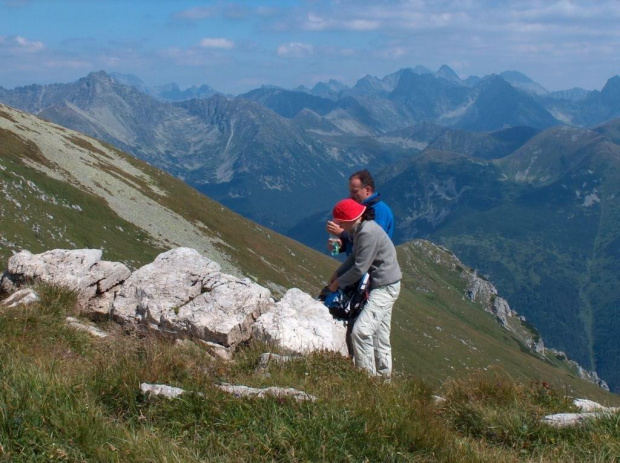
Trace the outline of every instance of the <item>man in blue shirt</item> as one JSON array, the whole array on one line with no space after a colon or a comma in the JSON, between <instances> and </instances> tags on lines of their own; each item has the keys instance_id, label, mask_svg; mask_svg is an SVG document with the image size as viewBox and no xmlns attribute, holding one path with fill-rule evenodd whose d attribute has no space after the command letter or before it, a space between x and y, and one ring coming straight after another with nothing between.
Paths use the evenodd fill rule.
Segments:
<instances>
[{"instance_id":1,"label":"man in blue shirt","mask_svg":"<svg viewBox=\"0 0 620 463\"><path fill-rule=\"evenodd\" d=\"M352 174L349 179L349 197L366 206L374 208L375 212L375 220L385 231L392 240L394 228L394 216L389 206L381 200L379 193L375 192L375 187L374 180L368 170L362 170ZM352 242L348 233L342 227L331 221L327 221L327 232L340 238L340 252L345 252L348 256L352 250ZM328 241L328 248L331 253L332 241Z\"/></svg>"}]
</instances>

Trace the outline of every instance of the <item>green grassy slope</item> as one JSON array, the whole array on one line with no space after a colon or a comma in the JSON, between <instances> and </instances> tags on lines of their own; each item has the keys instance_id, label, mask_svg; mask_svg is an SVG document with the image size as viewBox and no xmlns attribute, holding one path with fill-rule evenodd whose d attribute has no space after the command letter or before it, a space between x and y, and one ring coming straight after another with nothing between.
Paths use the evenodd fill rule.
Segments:
<instances>
[{"instance_id":1,"label":"green grassy slope","mask_svg":"<svg viewBox=\"0 0 620 463\"><path fill-rule=\"evenodd\" d=\"M570 394L584 394L604 400L612 396L591 383L585 384L568 364L550 352L545 355L538 355L524 345L522 337L501 327L493 315L482 310L479 304L471 302L466 298L467 282L462 272L466 271L450 252L425 241L416 241L398 247L401 266L404 271L403 290L396 307L393 322L393 344L396 369L424 377L430 383L439 384L447 377L461 377L476 371L502 371L516 380L545 382L563 389ZM528 327L515 319L523 331L529 331Z\"/></svg>"},{"instance_id":2,"label":"green grassy slope","mask_svg":"<svg viewBox=\"0 0 620 463\"><path fill-rule=\"evenodd\" d=\"M98 325L110 334L106 339L96 338L67 326L65 316L75 315L75 295L52 287L38 287L41 302L0 312L0 462L163 462L384 461L417 462L614 461L620 451L619 415L612 415L569 429L552 428L540 421L547 414L576 411L562 390L538 383L517 383L501 372L471 375L461 380L449 380L439 389L419 379L396 378L389 384L369 378L339 355L315 354L257 371L260 355L271 347L253 343L238 350L233 363L212 358L198 345L188 341L180 344L152 336L128 336L120 326L105 321ZM216 388L222 382L261 388L272 386L289 387L311 394L317 401L298 402L287 397L243 398ZM172 400L141 393L141 382L178 386L189 392ZM438 402L432 398L437 393L446 399Z\"/></svg>"},{"instance_id":3,"label":"green grassy slope","mask_svg":"<svg viewBox=\"0 0 620 463\"><path fill-rule=\"evenodd\" d=\"M38 252L56 247L71 248L91 247L104 249L104 259L122 261L135 268L151 261L161 251L178 246L192 246L220 263L226 271L242 273L269 287L278 295L286 288L296 286L308 291L318 291L332 270L331 259L241 217L173 177L100 142L5 107L0 106L0 177L4 189L8 192L1 200L2 218L0 257L4 260L14 251L22 249Z\"/></svg>"},{"instance_id":4,"label":"green grassy slope","mask_svg":"<svg viewBox=\"0 0 620 463\"><path fill-rule=\"evenodd\" d=\"M297 287L316 294L338 264L335 260L247 220L200 194L177 179L94 140L4 107L0 107L0 185L6 193L0 199L2 214L0 256L5 263L12 251L23 249L38 252L54 248L102 247L105 259L127 262L133 268L151 261L159 251L182 245L193 247L222 264L225 270L248 276L267 287L278 297L288 288ZM608 400L610 396L590 383L580 380L562 364L553 365L553 360L537 358L478 305L465 300L466 284L460 270L454 268L453 261L428 243L421 242L399 246L399 256L405 275L404 288L395 310L393 332L396 371L425 378L437 385L449 377L460 377L478 369L502 369L520 380L549 382L584 396Z\"/></svg>"}]
</instances>

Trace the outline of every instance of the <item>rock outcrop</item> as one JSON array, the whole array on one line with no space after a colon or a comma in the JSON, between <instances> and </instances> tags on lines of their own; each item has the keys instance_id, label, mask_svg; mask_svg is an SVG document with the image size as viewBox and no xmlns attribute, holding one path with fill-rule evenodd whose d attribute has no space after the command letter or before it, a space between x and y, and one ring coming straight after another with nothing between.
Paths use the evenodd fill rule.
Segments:
<instances>
[{"instance_id":1,"label":"rock outcrop","mask_svg":"<svg viewBox=\"0 0 620 463\"><path fill-rule=\"evenodd\" d=\"M598 375L596 371L591 371L587 370L580 365L576 362L568 358L565 352L550 348L548 350L550 354L555 356L557 359L565 361L567 364L575 370L580 378L598 385L598 386L607 391L609 391L609 387L607 383L602 379Z\"/></svg>"},{"instance_id":2,"label":"rock outcrop","mask_svg":"<svg viewBox=\"0 0 620 463\"><path fill-rule=\"evenodd\" d=\"M27 284L46 283L65 287L78 293L78 308L93 318L110 317L120 323L157 331L179 338L191 337L201 341L220 356L252 337L273 343L292 353L301 354L319 350L330 350L347 355L346 328L343 322L334 320L324 305L298 289L290 289L281 301L275 303L269 290L245 278L240 278L221 272L220 265L190 248L177 248L161 254L152 262L132 272L121 263L102 261L102 250L55 250L35 255L25 250L10 258L7 271L3 275L0 285L4 292L14 293Z\"/></svg>"},{"instance_id":3,"label":"rock outcrop","mask_svg":"<svg viewBox=\"0 0 620 463\"><path fill-rule=\"evenodd\" d=\"M154 262L137 270L122 284L112 305L111 314L119 322L145 324L152 328L177 334L184 334L230 346L249 339L253 322L273 303L269 290L250 281L222 273L218 264L200 255L197 251L187 248L178 248L159 255Z\"/></svg>"},{"instance_id":4,"label":"rock outcrop","mask_svg":"<svg viewBox=\"0 0 620 463\"><path fill-rule=\"evenodd\" d=\"M253 328L254 336L258 339L269 342L273 342L291 352L302 353L318 350L327 350L339 352L344 355L348 353L346 342L346 327L344 322L334 320L323 304L300 290L294 288L289 290L278 304L276 310L271 310L258 318Z\"/></svg>"},{"instance_id":5,"label":"rock outcrop","mask_svg":"<svg viewBox=\"0 0 620 463\"><path fill-rule=\"evenodd\" d=\"M595 371L588 371L576 362L567 358L566 353L545 347L541 334L524 318L515 311L511 309L507 301L499 296L497 288L488 280L482 276L474 269L469 268L465 265L450 251L445 247L423 240L416 240L412 243L429 262L442 265L458 275L465 282L466 286L464 297L473 302L480 304L484 310L494 315L497 322L535 353L543 357L553 355L567 363L570 368L574 369L579 377L595 384L605 390L609 391L609 387L605 381L601 379ZM423 292L428 291L421 285L417 290Z\"/></svg>"},{"instance_id":6,"label":"rock outcrop","mask_svg":"<svg viewBox=\"0 0 620 463\"><path fill-rule=\"evenodd\" d=\"M4 292L12 292L24 284L33 283L48 283L68 288L78 293L78 304L83 308L87 308L91 305L96 305L99 298L105 298L104 294L108 293L120 283L129 277L132 272L122 263L101 261L102 250L86 249L84 250L53 250L38 254L33 254L28 251L22 251L9 258L8 267L0 282L0 286Z\"/></svg>"}]
</instances>

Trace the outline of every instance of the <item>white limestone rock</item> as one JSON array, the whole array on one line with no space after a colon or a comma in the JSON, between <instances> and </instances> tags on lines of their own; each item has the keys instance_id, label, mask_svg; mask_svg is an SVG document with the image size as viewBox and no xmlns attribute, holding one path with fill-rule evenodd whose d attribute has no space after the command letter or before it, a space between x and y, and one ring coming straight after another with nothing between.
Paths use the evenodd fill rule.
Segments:
<instances>
[{"instance_id":1,"label":"white limestone rock","mask_svg":"<svg viewBox=\"0 0 620 463\"><path fill-rule=\"evenodd\" d=\"M269 290L246 279L240 279L220 272L209 277L205 282L206 291L178 309L178 315L168 317L164 324L168 329L179 330L185 330L195 337L228 346L232 346L249 339L252 333L252 325L258 317L272 305L270 298L271 294Z\"/></svg>"},{"instance_id":2,"label":"white limestone rock","mask_svg":"<svg viewBox=\"0 0 620 463\"><path fill-rule=\"evenodd\" d=\"M564 427L575 426L581 424L583 424L586 420L591 419L596 417L596 413L558 413L560 414L547 415L542 419L542 423L547 424L554 427Z\"/></svg>"},{"instance_id":3,"label":"white limestone rock","mask_svg":"<svg viewBox=\"0 0 620 463\"><path fill-rule=\"evenodd\" d=\"M316 300L309 295L296 288L288 290L283 298L268 312L260 316L254 325L253 334L256 339L277 344L282 348L293 353L304 354L314 351L326 350L338 352L346 356L348 352L346 341L346 327L344 322L335 320L321 301Z\"/></svg>"},{"instance_id":4,"label":"white limestone rock","mask_svg":"<svg viewBox=\"0 0 620 463\"><path fill-rule=\"evenodd\" d=\"M9 260L5 279L12 282L15 287L25 282L44 283L61 286L77 292L78 296L78 305L82 308L87 308L91 299L123 281L130 275L130 271L123 263L101 261L102 251L94 249L68 250L57 249L38 254L33 254L28 251L23 251L12 256Z\"/></svg>"},{"instance_id":5,"label":"white limestone rock","mask_svg":"<svg viewBox=\"0 0 620 463\"><path fill-rule=\"evenodd\" d=\"M508 319L514 316L515 314L510 307L507 301L503 298L496 296L492 301L491 311L495 314L500 324L505 327L508 326Z\"/></svg>"},{"instance_id":6,"label":"white limestone rock","mask_svg":"<svg viewBox=\"0 0 620 463\"><path fill-rule=\"evenodd\" d=\"M233 346L250 338L254 321L272 304L269 290L246 279L242 279L222 273L218 264L200 255L197 251L187 248L178 248L159 255L153 263L146 265L133 273L121 287L113 303L112 314L117 320L128 323L144 323L155 329L178 335L188 335L205 341L216 342L225 346Z\"/></svg>"},{"instance_id":7,"label":"white limestone rock","mask_svg":"<svg viewBox=\"0 0 620 463\"><path fill-rule=\"evenodd\" d=\"M10 258L8 264L8 272L26 280L54 284L76 290L84 289L90 280L87 276L90 270L102 258L102 251L93 249L71 250L56 249L39 254L33 254L28 251L21 251Z\"/></svg>"},{"instance_id":8,"label":"white limestone rock","mask_svg":"<svg viewBox=\"0 0 620 463\"><path fill-rule=\"evenodd\" d=\"M586 399L580 399L578 398L573 400L574 405L582 412L594 412L599 411L616 412L620 411L620 407L606 407L594 401Z\"/></svg>"},{"instance_id":9,"label":"white limestone rock","mask_svg":"<svg viewBox=\"0 0 620 463\"><path fill-rule=\"evenodd\" d=\"M217 358L226 362L231 361L233 358L232 353L232 349L223 346L219 344L203 340L199 340L201 344L205 347L207 353L215 358Z\"/></svg>"},{"instance_id":10,"label":"white limestone rock","mask_svg":"<svg viewBox=\"0 0 620 463\"><path fill-rule=\"evenodd\" d=\"M284 364L300 358L300 356L285 356L268 352L261 354L258 365L256 369L259 372L263 372L267 370L271 364L278 365Z\"/></svg>"},{"instance_id":11,"label":"white limestone rock","mask_svg":"<svg viewBox=\"0 0 620 463\"><path fill-rule=\"evenodd\" d=\"M291 398L297 401L308 401L315 402L317 398L305 392L297 390L293 388L269 387L261 389L240 385L221 384L215 386L219 389L234 395L237 397L252 397L263 398L270 397Z\"/></svg>"},{"instance_id":12,"label":"white limestone rock","mask_svg":"<svg viewBox=\"0 0 620 463\"><path fill-rule=\"evenodd\" d=\"M97 293L104 293L120 283L125 281L131 275L131 271L123 264L118 262L99 261L91 268L89 272L96 281L97 287Z\"/></svg>"},{"instance_id":13,"label":"white limestone rock","mask_svg":"<svg viewBox=\"0 0 620 463\"><path fill-rule=\"evenodd\" d=\"M145 321L157 325L176 310L202 293L203 281L207 276L220 271L220 265L200 255L196 250L188 248L177 248L161 254L151 263L144 266L132 273L130 277L124 282L113 303L112 314L118 321L132 323Z\"/></svg>"},{"instance_id":14,"label":"white limestone rock","mask_svg":"<svg viewBox=\"0 0 620 463\"><path fill-rule=\"evenodd\" d=\"M140 386L141 391L146 394L158 396L163 396L167 398L175 398L187 392L180 388L167 385L163 384L157 384L141 383Z\"/></svg>"},{"instance_id":15,"label":"white limestone rock","mask_svg":"<svg viewBox=\"0 0 620 463\"><path fill-rule=\"evenodd\" d=\"M84 309L87 314L92 318L106 319L110 315L113 305L114 300L121 286L118 285L101 294L96 294L94 298L89 299Z\"/></svg>"},{"instance_id":16,"label":"white limestone rock","mask_svg":"<svg viewBox=\"0 0 620 463\"><path fill-rule=\"evenodd\" d=\"M107 333L92 325L84 323L77 319L73 317L67 317L66 320L67 324L76 330L83 331L95 337L101 338L105 338L109 335Z\"/></svg>"},{"instance_id":17,"label":"white limestone rock","mask_svg":"<svg viewBox=\"0 0 620 463\"><path fill-rule=\"evenodd\" d=\"M38 295L31 289L22 289L14 293L6 299L0 302L0 306L8 308L12 308L21 305L27 305L39 301Z\"/></svg>"},{"instance_id":18,"label":"white limestone rock","mask_svg":"<svg viewBox=\"0 0 620 463\"><path fill-rule=\"evenodd\" d=\"M5 271L0 279L0 294L5 293L10 294L18 290L19 286L19 282L15 276L6 271Z\"/></svg>"},{"instance_id":19,"label":"white limestone rock","mask_svg":"<svg viewBox=\"0 0 620 463\"><path fill-rule=\"evenodd\" d=\"M545 416L542 420L543 423L556 427L563 427L574 426L584 424L588 421L606 417L620 413L620 407L606 407L594 401L586 399L574 399L573 402L575 406L581 410L581 413L562 413Z\"/></svg>"}]
</instances>

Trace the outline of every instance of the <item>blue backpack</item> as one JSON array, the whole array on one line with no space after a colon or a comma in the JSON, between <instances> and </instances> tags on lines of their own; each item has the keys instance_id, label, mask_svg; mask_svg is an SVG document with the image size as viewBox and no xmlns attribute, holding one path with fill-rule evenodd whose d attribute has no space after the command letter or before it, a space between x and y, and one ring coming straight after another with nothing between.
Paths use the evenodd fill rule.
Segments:
<instances>
[{"instance_id":1,"label":"blue backpack","mask_svg":"<svg viewBox=\"0 0 620 463\"><path fill-rule=\"evenodd\" d=\"M333 292L324 289L318 299L323 301L324 305L327 307L334 318L342 320L353 320L358 316L369 297L369 287L370 277L367 272L358 282L343 289L339 289Z\"/></svg>"}]
</instances>

